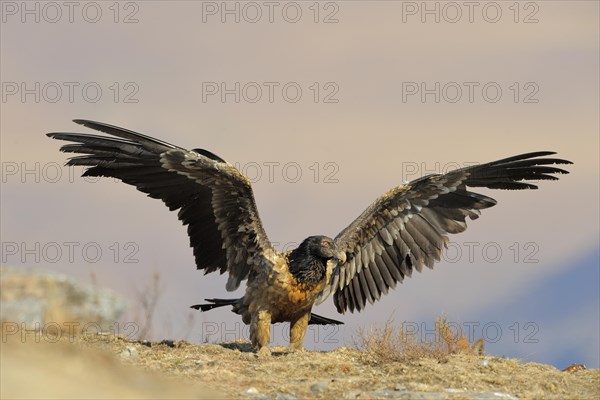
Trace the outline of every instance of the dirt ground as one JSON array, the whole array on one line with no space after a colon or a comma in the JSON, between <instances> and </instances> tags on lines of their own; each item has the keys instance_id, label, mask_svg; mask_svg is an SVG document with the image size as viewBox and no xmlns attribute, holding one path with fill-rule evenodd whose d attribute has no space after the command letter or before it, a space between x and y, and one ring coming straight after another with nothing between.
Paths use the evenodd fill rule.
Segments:
<instances>
[{"instance_id":1,"label":"dirt ground","mask_svg":"<svg viewBox=\"0 0 600 400\"><path fill-rule=\"evenodd\" d=\"M258 358L246 342L195 345L184 341L156 343L132 340L113 335L90 335L76 338L63 336L51 344L44 337L36 344L35 337L3 336L1 356L1 398L199 398L203 399L226 398L290 400L309 398L375 399L379 398L426 399L536 399L545 398L568 399L596 399L600 397L600 370L587 369L564 373L552 366L486 356L468 355L450 355L445 360L423 359L405 363L382 361L368 352L344 347L325 352L306 351L290 353L284 348L273 348L273 356Z\"/></svg>"}]
</instances>

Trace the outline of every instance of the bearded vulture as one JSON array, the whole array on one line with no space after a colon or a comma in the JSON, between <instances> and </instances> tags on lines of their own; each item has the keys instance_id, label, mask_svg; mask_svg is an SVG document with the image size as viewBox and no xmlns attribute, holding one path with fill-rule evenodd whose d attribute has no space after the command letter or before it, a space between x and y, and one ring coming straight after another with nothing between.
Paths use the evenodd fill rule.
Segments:
<instances>
[{"instance_id":1,"label":"bearded vulture","mask_svg":"<svg viewBox=\"0 0 600 400\"><path fill-rule=\"evenodd\" d=\"M209 303L191 307L204 311L229 304L250 328L250 337L254 349L261 354L269 354L268 344L271 323L290 321L290 350L302 350L308 324L336 324L341 322L311 314L313 305L323 302L331 293L338 313L362 311L367 302L373 303L415 270L431 267L439 260L448 241L447 234L466 230L466 219L478 219L481 210L495 205L497 201L487 196L469 191L467 187L485 187L493 189L537 189L537 185L526 181L556 180L555 175L569 172L550 165L572 163L563 159L547 157L556 153L545 151L522 154L488 163L457 169L444 174L431 174L392 189L380 197L334 239L326 236L309 236L294 250L284 253L275 249L269 240L260 220L249 180L231 164L209 151L202 149L188 150L148 136L107 124L85 120L73 121L111 136L71 133L48 133L50 138L72 142L61 147L62 152L81 154L68 159L67 165L88 167L82 176L100 176L117 178L154 198L162 200L170 210L178 210L178 218L186 225L197 268L207 272L228 272L227 291L234 291L247 279L245 295L238 299L206 299Z\"/></svg>"}]
</instances>

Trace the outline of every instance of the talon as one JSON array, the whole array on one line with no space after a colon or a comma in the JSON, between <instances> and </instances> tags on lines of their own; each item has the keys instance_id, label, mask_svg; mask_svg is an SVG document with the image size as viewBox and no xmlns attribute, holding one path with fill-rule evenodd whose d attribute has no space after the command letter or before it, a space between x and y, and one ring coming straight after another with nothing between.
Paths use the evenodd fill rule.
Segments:
<instances>
[{"instance_id":1,"label":"talon","mask_svg":"<svg viewBox=\"0 0 600 400\"><path fill-rule=\"evenodd\" d=\"M259 358L267 357L271 356L271 351L267 346L260 348L256 353Z\"/></svg>"}]
</instances>

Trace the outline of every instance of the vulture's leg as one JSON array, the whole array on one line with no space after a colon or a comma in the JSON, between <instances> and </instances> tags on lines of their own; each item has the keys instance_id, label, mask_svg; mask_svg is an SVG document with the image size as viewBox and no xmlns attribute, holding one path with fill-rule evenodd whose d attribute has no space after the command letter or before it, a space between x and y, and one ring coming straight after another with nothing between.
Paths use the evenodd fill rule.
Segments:
<instances>
[{"instance_id":1,"label":"vulture's leg","mask_svg":"<svg viewBox=\"0 0 600 400\"><path fill-rule=\"evenodd\" d=\"M310 319L310 311L295 320L291 321L290 330L290 343L289 348L293 351L303 350L303 345L307 329L308 323Z\"/></svg>"},{"instance_id":2,"label":"vulture's leg","mask_svg":"<svg viewBox=\"0 0 600 400\"><path fill-rule=\"evenodd\" d=\"M254 350L257 351L259 355L266 355L270 354L270 350L268 349L268 345L270 338L271 315L266 309L258 309L252 316L250 327L250 337Z\"/></svg>"}]
</instances>

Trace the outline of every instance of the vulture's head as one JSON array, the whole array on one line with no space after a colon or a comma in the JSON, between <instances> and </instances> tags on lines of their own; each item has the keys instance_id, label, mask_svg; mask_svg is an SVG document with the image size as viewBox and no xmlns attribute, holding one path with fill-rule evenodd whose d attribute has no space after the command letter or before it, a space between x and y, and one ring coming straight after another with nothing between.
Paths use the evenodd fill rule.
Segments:
<instances>
[{"instance_id":1,"label":"vulture's head","mask_svg":"<svg viewBox=\"0 0 600 400\"><path fill-rule=\"evenodd\" d=\"M325 236L312 236L307 238L295 249L290 254L288 258L288 267L291 273L298 281L312 284L316 284L320 282L325 278L328 264L328 261L334 259L340 264L346 261L346 257L345 252L338 251L334 240Z\"/></svg>"},{"instance_id":2,"label":"vulture's head","mask_svg":"<svg viewBox=\"0 0 600 400\"><path fill-rule=\"evenodd\" d=\"M326 236L311 236L303 241L299 248L305 248L308 254L312 255L314 257L326 260L335 259L340 263L344 263L346 259L345 252L338 251L337 247L334 240Z\"/></svg>"}]
</instances>

